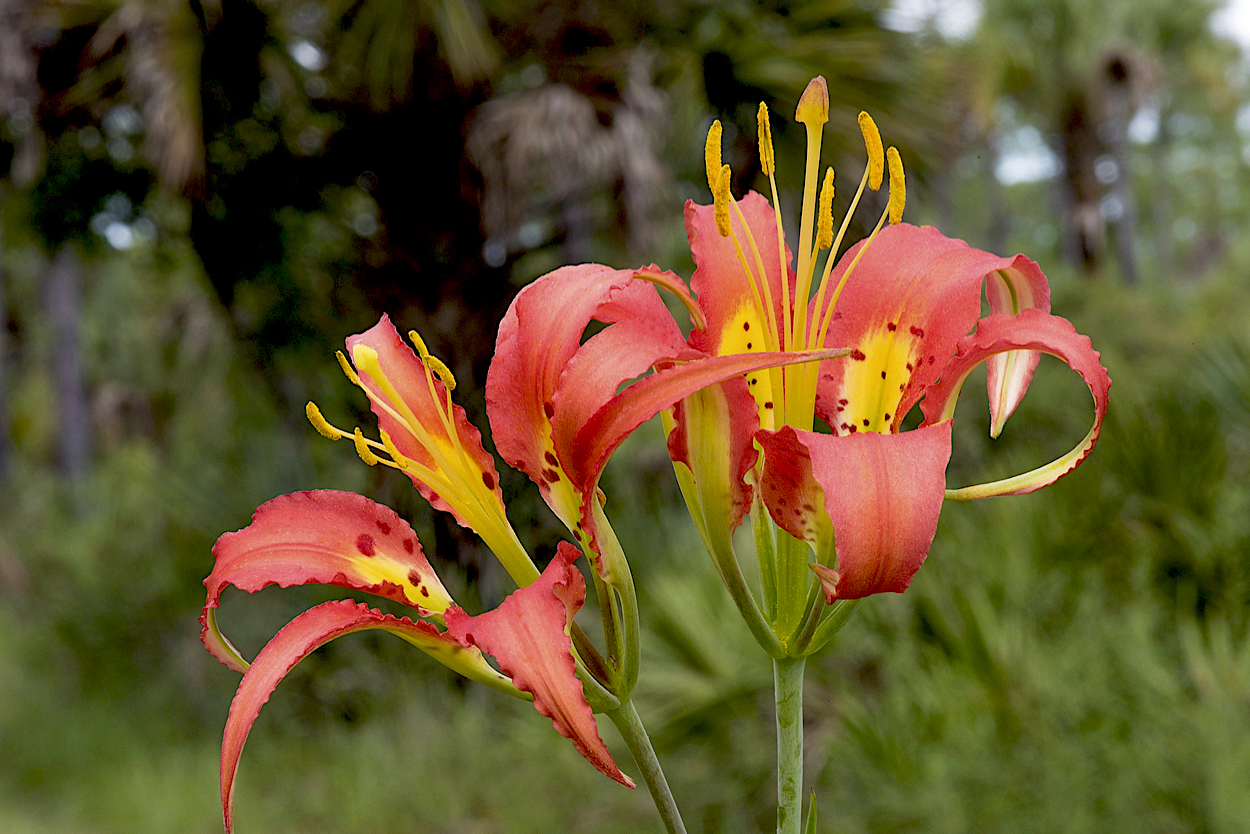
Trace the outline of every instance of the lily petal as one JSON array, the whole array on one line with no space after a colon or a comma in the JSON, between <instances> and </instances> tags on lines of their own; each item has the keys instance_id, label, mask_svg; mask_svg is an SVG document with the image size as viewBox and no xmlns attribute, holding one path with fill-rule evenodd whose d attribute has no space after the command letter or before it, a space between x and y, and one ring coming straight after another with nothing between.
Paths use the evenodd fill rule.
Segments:
<instances>
[{"instance_id":1,"label":"lily petal","mask_svg":"<svg viewBox=\"0 0 1250 834\"><path fill-rule=\"evenodd\" d=\"M898 435L863 432L842 437L784 428L776 432L760 431L756 436L765 451L760 493L774 521L793 536L807 541L815 550L827 601L859 598L880 592L905 590L926 557L935 534L944 492L945 469L951 452L951 423L947 421ZM836 548L836 565L830 557L829 546ZM823 494L823 508L815 502Z\"/></svg>"},{"instance_id":2,"label":"lily petal","mask_svg":"<svg viewBox=\"0 0 1250 834\"><path fill-rule=\"evenodd\" d=\"M491 523L480 518L483 503L491 505L487 514L505 516L494 459L483 447L481 435L458 404L447 409L448 396L443 380L434 376L399 334L385 314L373 328L348 338L346 345L381 428L386 431L400 452L417 466L403 468L423 496L436 508L453 514L461 525L474 529L492 545L484 529Z\"/></svg>"},{"instance_id":3,"label":"lily petal","mask_svg":"<svg viewBox=\"0 0 1250 834\"><path fill-rule=\"evenodd\" d=\"M428 623L394 617L349 600L326 602L305 612L290 622L264 647L243 677L231 705L224 732L220 768L221 795L226 834L233 830L233 792L238 764L248 735L260 711L278 684L292 668L318 648L336 638L357 631L376 629L388 631L412 643L454 670L509 694L522 695L505 677L488 665L477 649L465 646Z\"/></svg>"},{"instance_id":4,"label":"lily petal","mask_svg":"<svg viewBox=\"0 0 1250 834\"><path fill-rule=\"evenodd\" d=\"M759 426L756 402L749 392L745 378L732 378L694 393L675 404L673 414L674 427L666 440L673 463L685 467L690 473L695 494L686 497L698 501L698 512L691 514L706 528L702 532L705 538L712 532L730 533L738 527L753 502L753 488L744 478L756 462L759 455L752 439Z\"/></svg>"},{"instance_id":5,"label":"lily petal","mask_svg":"<svg viewBox=\"0 0 1250 834\"><path fill-rule=\"evenodd\" d=\"M1078 333L1067 320L1035 310L1025 310L1016 316L998 315L988 317L979 323L975 332L962 341L957 354L944 371L941 381L929 391L922 406L926 425L948 419L953 413L960 388L970 371L980 362L1009 351L1025 349L1050 354L1064 361L1081 376L1093 397L1095 414L1091 429L1078 445L1068 453L1046 465L1008 479L946 491L948 499L963 500L1000 495L1023 494L1050 484L1074 469L1088 456L1098 439L1109 401L1110 378L1089 338Z\"/></svg>"},{"instance_id":6,"label":"lily petal","mask_svg":"<svg viewBox=\"0 0 1250 834\"><path fill-rule=\"evenodd\" d=\"M448 634L461 643L475 646L493 657L518 688L533 695L536 710L551 719L555 730L573 742L577 750L605 775L628 787L634 787L633 781L619 770L599 735L593 712L586 700L576 672L569 631L574 615L586 598L584 580L574 564L580 553L569 542L561 542L557 554L536 582L511 594L498 608L473 617L456 608L447 611Z\"/></svg>"},{"instance_id":7,"label":"lily petal","mask_svg":"<svg viewBox=\"0 0 1250 834\"><path fill-rule=\"evenodd\" d=\"M390 509L354 493L331 490L320 490L280 496L258 507L248 528L222 535L214 546L215 566L205 581L208 593L201 618L203 643L219 661L237 671L244 671L248 664L216 627L215 613L222 590L229 584L251 593L275 583L283 587L313 583L333 585L373 594L414 607L422 617L440 614L453 602L424 555L419 541L408 523Z\"/></svg>"},{"instance_id":8,"label":"lily petal","mask_svg":"<svg viewBox=\"0 0 1250 834\"><path fill-rule=\"evenodd\" d=\"M657 360L682 356L687 350L680 332L653 286L633 279L634 271L589 264L559 268L525 287L514 300L501 323L486 386L487 409L497 449L504 460L530 477L539 487L544 499L571 530L579 520L581 497L565 473L568 440L583 416L592 413L626 381L640 375ZM592 319L613 325L583 346L580 339ZM580 350L591 350L597 361L569 364ZM569 410L558 439L553 433L558 409ZM605 335L628 320L629 338Z\"/></svg>"},{"instance_id":9,"label":"lily petal","mask_svg":"<svg viewBox=\"0 0 1250 834\"><path fill-rule=\"evenodd\" d=\"M849 434L851 425L876 431L896 431L904 416L938 378L959 341L970 331L980 315L981 285L990 277L992 303L1005 304L1004 284L1017 288L1017 302L1049 306L1049 291L1041 271L1025 257L1003 258L969 247L965 242L945 237L934 228L898 224L882 229L856 264L864 241L851 248L841 259L831 278L835 283L856 263L833 310L825 344L839 344L853 349L850 361L824 364L818 385L817 413L839 434ZM999 418L1004 419L1027 385L1037 360L1024 356L994 378L995 387L1010 387L1010 396L993 396Z\"/></svg>"},{"instance_id":10,"label":"lily petal","mask_svg":"<svg viewBox=\"0 0 1250 834\"><path fill-rule=\"evenodd\" d=\"M691 344L707 353L722 354L769 349L765 335L770 323L759 320L750 278L745 271L733 238L722 237L717 231L714 206L688 202L685 207L686 231L696 268L690 283L705 317L707 328L691 333ZM768 296L772 302L773 324L783 322L787 312L784 306L785 298L793 299L796 281L789 249L785 250L786 284L783 288L778 241L776 213L766 198L752 190L737 202L746 223L745 229L736 214L731 213L732 223L742 247L743 258L757 280L762 265ZM763 302L764 286L756 286ZM772 349L783 349L785 345L773 345Z\"/></svg>"},{"instance_id":11,"label":"lily petal","mask_svg":"<svg viewBox=\"0 0 1250 834\"><path fill-rule=\"evenodd\" d=\"M590 503L594 498L596 485L609 458L629 434L655 415L700 390L743 375L768 368L820 360L845 355L845 350L827 349L818 351L751 353L706 357L665 367L629 386L589 417L576 436L566 468L582 496L583 531L597 556L598 550ZM731 434L735 429L732 424L719 429ZM595 566L603 572L602 563L596 558ZM730 464L744 465L741 460ZM732 510L725 506L727 515Z\"/></svg>"},{"instance_id":12,"label":"lily petal","mask_svg":"<svg viewBox=\"0 0 1250 834\"><path fill-rule=\"evenodd\" d=\"M1017 314L1029 308L1050 312L1050 290L1047 280L1036 263L1022 256L1017 256L1012 266L987 275L985 290L991 314ZM987 362L988 375L987 386L991 412L990 434L994 438L998 437L1006 421L1022 400L1041 355L1035 351L1009 351L992 357Z\"/></svg>"}]
</instances>

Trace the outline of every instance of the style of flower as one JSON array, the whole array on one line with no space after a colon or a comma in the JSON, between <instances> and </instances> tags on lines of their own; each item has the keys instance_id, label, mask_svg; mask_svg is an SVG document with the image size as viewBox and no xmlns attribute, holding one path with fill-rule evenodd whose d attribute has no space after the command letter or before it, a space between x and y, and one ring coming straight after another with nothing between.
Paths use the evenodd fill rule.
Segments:
<instances>
[{"instance_id":1,"label":"style of flower","mask_svg":"<svg viewBox=\"0 0 1250 834\"><path fill-rule=\"evenodd\" d=\"M688 287L669 273L641 270L638 277L669 289L685 304L694 325L687 344L705 356L843 347L846 357L787 367L775 366L699 391L678 405L668 418L670 452L688 505L714 561L757 639L775 655L807 653L820 611L811 605L809 561L829 603L905 589L930 550L942 501L1029 492L1051 483L1077 466L1094 446L1105 414L1110 381L1089 341L1063 319L1049 314L1049 284L1036 264L1022 255L1002 259L943 236L933 228L900 224L906 190L898 151L883 151L879 133L868 114L859 115L869 163L839 231L832 230L833 169L828 169L817 195L819 151L829 103L823 77L807 86L795 116L807 128L808 152L796 264L788 247L778 205L768 110L759 106L760 165L773 190L772 204L753 191L738 201L729 194L730 167L721 163L719 122L709 132L705 158L713 205L686 204L686 228L696 268ZM996 437L1026 391L1042 352L1057 356L1080 374L1094 399L1094 425L1076 449L1044 467L1002 481L947 491L944 474L951 454L951 418L961 385L973 367L987 361L991 432ZM746 512L762 507L782 530L810 546L811 555L758 535L765 611L761 611L742 579L731 536ZM889 203L872 233L837 260L841 241L865 187L879 188L889 169ZM919 402L925 415L918 429L901 431L905 416ZM981 319L981 286L991 314ZM828 431L813 431L817 416ZM818 274L819 254L829 252Z\"/></svg>"}]
</instances>

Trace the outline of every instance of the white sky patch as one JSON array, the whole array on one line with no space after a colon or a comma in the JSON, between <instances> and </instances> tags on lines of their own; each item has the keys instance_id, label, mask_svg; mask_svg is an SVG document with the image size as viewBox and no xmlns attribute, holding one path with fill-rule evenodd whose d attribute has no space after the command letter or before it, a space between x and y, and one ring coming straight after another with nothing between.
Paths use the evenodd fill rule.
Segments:
<instances>
[{"instance_id":1,"label":"white sky patch","mask_svg":"<svg viewBox=\"0 0 1250 834\"><path fill-rule=\"evenodd\" d=\"M1003 139L1001 152L995 171L997 179L1005 185L1045 180L1056 176L1060 170L1060 162L1046 144L1040 132L1032 126L1023 126L1006 134Z\"/></svg>"},{"instance_id":2,"label":"white sky patch","mask_svg":"<svg viewBox=\"0 0 1250 834\"><path fill-rule=\"evenodd\" d=\"M971 36L980 18L981 8L978 0L894 0L892 6L884 14L881 22L885 27L904 32L917 32L932 28L945 38L952 40L964 40Z\"/></svg>"},{"instance_id":3,"label":"white sky patch","mask_svg":"<svg viewBox=\"0 0 1250 834\"><path fill-rule=\"evenodd\" d=\"M1250 0L1227 0L1225 7L1213 15L1211 21L1211 27L1213 31L1236 41L1245 49L1250 48Z\"/></svg>"}]
</instances>

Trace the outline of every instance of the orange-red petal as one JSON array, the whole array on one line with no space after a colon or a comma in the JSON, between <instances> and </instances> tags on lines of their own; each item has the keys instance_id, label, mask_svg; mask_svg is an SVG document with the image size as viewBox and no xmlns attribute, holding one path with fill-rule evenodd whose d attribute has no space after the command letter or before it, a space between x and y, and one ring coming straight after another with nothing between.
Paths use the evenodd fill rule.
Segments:
<instances>
[{"instance_id":1,"label":"orange-red petal","mask_svg":"<svg viewBox=\"0 0 1250 834\"><path fill-rule=\"evenodd\" d=\"M497 609L473 617L454 607L447 612L448 634L465 645L472 645L491 655L518 688L533 695L535 709L551 719L555 730L572 741L577 750L601 772L623 785L634 787L633 781L619 770L598 732L596 721L578 680L569 632L574 614L581 608L585 597L585 581L573 562L581 555L571 543L561 542L556 556L536 582L511 594Z\"/></svg>"},{"instance_id":2,"label":"orange-red petal","mask_svg":"<svg viewBox=\"0 0 1250 834\"><path fill-rule=\"evenodd\" d=\"M214 546L215 566L205 581L208 593L201 619L203 641L211 653L227 666L243 672L247 665L217 629L211 616L225 587L230 584L250 593L275 583L283 587L306 584L327 584L370 593L414 607L422 617L443 612L452 600L430 565L411 526L390 509L354 493L331 490L320 490L282 495L258 507L248 528L222 535Z\"/></svg>"},{"instance_id":3,"label":"orange-red petal","mask_svg":"<svg viewBox=\"0 0 1250 834\"><path fill-rule=\"evenodd\" d=\"M934 536L944 495L945 469L951 453L951 422L945 422L897 435L868 432L837 436L784 428L776 432L760 431L756 437L764 448L764 466L761 484L762 498L775 522L789 533L812 544L818 560L827 570L819 572L828 600L853 599L888 591L904 591L928 554ZM827 550L831 543L836 550L836 565ZM823 507L816 503L823 495Z\"/></svg>"}]
</instances>

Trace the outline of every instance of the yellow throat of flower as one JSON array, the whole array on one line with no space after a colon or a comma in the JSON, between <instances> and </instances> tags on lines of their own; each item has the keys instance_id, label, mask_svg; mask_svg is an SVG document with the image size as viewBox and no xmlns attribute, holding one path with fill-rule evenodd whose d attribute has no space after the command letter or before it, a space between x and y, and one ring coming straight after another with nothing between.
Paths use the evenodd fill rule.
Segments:
<instances>
[{"instance_id":1,"label":"yellow throat of flower","mask_svg":"<svg viewBox=\"0 0 1250 834\"><path fill-rule=\"evenodd\" d=\"M732 336L723 347L752 351L799 351L823 348L839 295L860 259L887 220L897 224L901 219L905 202L905 179L901 159L895 147L885 150L873 118L862 111L858 118L868 157L863 176L836 234L833 225L834 171L830 167L819 177L821 139L829 109L827 84L822 76L808 84L798 104L795 119L806 127L807 150L799 234L797 242L796 283L792 300L785 259L785 234L775 177L776 166L768 108L760 103L757 125L761 170L769 179L780 260L782 298L774 301L759 248L730 190L731 170L721 159L721 124L716 120L709 131L705 151L706 174L714 197L714 214L719 234L732 239L737 258L750 284L753 308L731 327ZM760 409L761 425L768 429L783 425L812 429L819 364L807 363L748 375L748 383ZM830 280L843 239L865 188L879 189L889 171L889 203L853 262L846 269L835 287ZM820 277L816 280L816 265L821 251L827 252ZM751 320L757 322L762 333L751 332Z\"/></svg>"}]
</instances>

